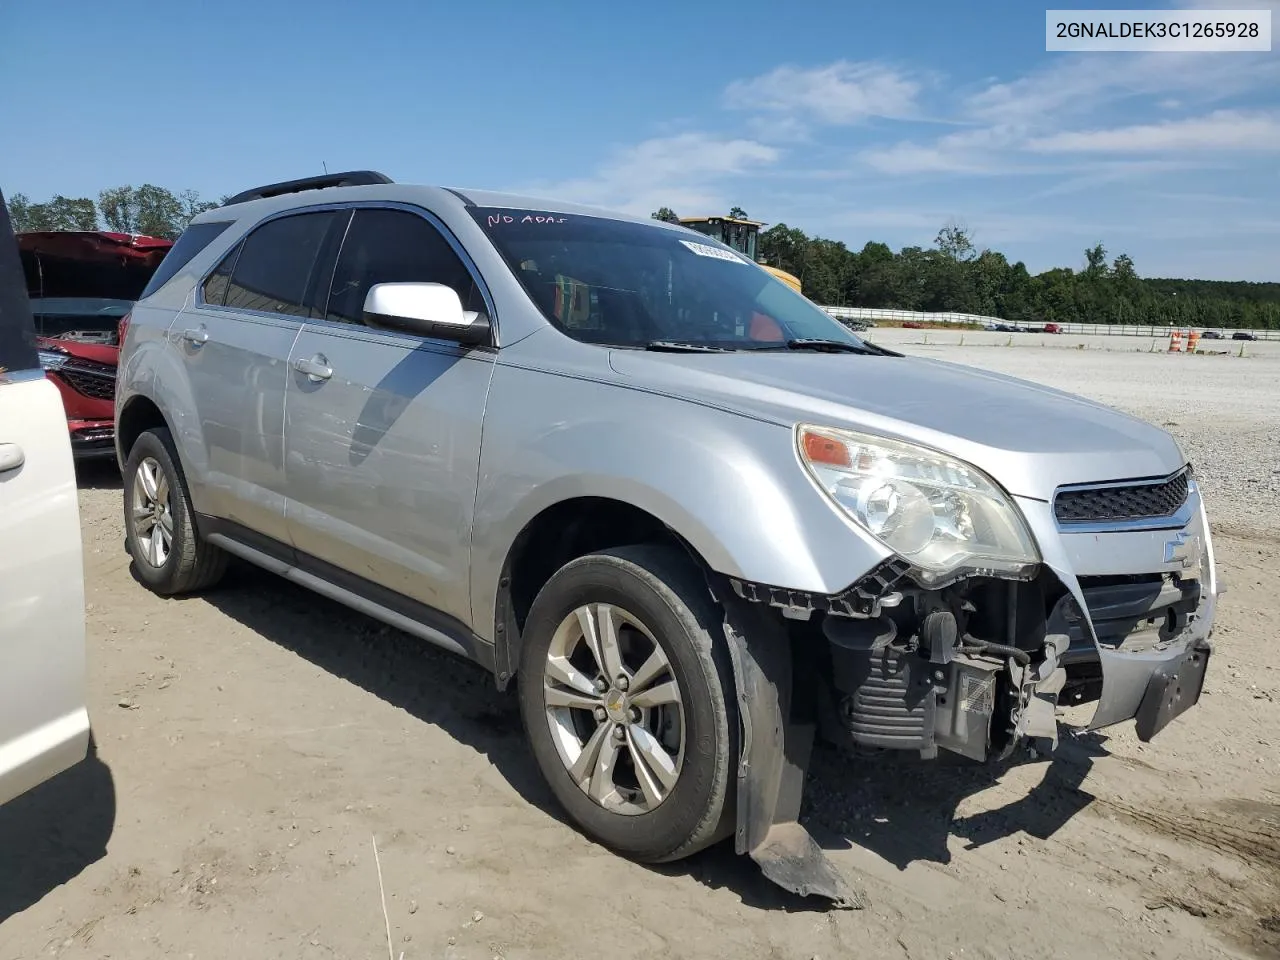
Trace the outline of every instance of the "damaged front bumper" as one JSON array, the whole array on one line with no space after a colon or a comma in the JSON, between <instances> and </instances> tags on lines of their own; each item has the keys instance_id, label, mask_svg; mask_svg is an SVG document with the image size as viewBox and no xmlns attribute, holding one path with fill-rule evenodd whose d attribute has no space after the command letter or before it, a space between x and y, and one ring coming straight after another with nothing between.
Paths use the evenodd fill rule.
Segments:
<instances>
[{"instance_id":1,"label":"damaged front bumper","mask_svg":"<svg viewBox=\"0 0 1280 960\"><path fill-rule=\"evenodd\" d=\"M816 597L738 581L725 583L726 633L733 658L742 729L738 785L736 849L753 857L771 879L799 895L820 895L846 908L862 906L866 897L849 887L797 820L808 757L816 729L834 741L865 747L914 750L927 759L943 749L980 761L1006 756L1020 743L1033 741L1050 750L1057 745L1058 706L1097 702L1088 729L1098 729L1131 720L1145 742L1196 703L1202 691L1219 588L1208 524L1194 480L1179 513L1156 524L1059 525L1048 502L1017 500L1042 552L1043 567L1030 582L975 579L935 591L919 587L901 562L889 561L838 597Z\"/></svg>"}]
</instances>

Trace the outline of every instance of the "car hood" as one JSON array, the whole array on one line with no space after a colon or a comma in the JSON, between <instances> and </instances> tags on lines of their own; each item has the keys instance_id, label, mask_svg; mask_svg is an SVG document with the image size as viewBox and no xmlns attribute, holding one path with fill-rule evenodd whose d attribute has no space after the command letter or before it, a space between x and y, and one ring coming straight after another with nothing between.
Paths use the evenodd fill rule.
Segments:
<instances>
[{"instance_id":1,"label":"car hood","mask_svg":"<svg viewBox=\"0 0 1280 960\"><path fill-rule=\"evenodd\" d=\"M609 360L615 374L637 385L789 426L801 421L854 429L922 444L958 457L984 470L1013 494L1047 501L1059 485L1164 476L1185 465L1185 458L1170 434L1148 423L1084 398L1012 377L931 359L814 353L775 353L673 354L614 349Z\"/></svg>"}]
</instances>

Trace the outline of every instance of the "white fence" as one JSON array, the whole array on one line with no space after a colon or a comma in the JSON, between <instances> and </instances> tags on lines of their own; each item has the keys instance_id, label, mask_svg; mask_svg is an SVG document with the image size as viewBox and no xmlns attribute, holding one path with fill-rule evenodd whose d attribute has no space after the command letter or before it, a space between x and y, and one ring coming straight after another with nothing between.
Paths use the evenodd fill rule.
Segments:
<instances>
[{"instance_id":1,"label":"white fence","mask_svg":"<svg viewBox=\"0 0 1280 960\"><path fill-rule=\"evenodd\" d=\"M821 308L836 319L900 322L914 321L924 323L973 324L984 326L988 324L1001 324L1038 330L1043 324L1017 324L994 317L959 313L932 313L883 308L871 308L826 306ZM1063 323L1059 326L1064 334L1151 337L1169 336L1176 326L1171 323L1166 325ZM1248 331L1262 340L1280 340L1280 330L1253 329ZM1178 328L1185 332L1195 329L1202 333L1206 329L1215 329L1226 339L1236 332L1234 328L1211 328L1183 326Z\"/></svg>"}]
</instances>

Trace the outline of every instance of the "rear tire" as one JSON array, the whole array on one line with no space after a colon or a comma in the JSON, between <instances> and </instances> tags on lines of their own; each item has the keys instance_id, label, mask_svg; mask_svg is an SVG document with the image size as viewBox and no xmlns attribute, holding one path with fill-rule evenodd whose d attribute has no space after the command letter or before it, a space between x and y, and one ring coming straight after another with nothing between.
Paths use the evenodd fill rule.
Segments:
<instances>
[{"instance_id":1,"label":"rear tire","mask_svg":"<svg viewBox=\"0 0 1280 960\"><path fill-rule=\"evenodd\" d=\"M123 472L123 482L126 543L139 579L155 593L166 596L195 592L213 586L224 574L228 559L225 552L201 539L196 531L186 483L170 433L166 428L156 427L142 433L129 451Z\"/></svg>"},{"instance_id":2,"label":"rear tire","mask_svg":"<svg viewBox=\"0 0 1280 960\"><path fill-rule=\"evenodd\" d=\"M723 616L697 566L682 551L657 544L616 548L576 559L559 570L538 593L524 627L518 682L524 728L543 777L569 816L587 835L615 851L640 861L659 862L681 859L724 837L733 823L730 815L738 736L731 666L723 637Z\"/></svg>"}]
</instances>

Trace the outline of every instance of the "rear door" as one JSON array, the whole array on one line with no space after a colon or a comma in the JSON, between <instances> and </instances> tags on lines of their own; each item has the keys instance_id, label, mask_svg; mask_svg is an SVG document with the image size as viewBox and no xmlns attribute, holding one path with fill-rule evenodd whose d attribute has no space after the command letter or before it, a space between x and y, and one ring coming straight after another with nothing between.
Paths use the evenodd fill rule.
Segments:
<instances>
[{"instance_id":1,"label":"rear door","mask_svg":"<svg viewBox=\"0 0 1280 960\"><path fill-rule=\"evenodd\" d=\"M457 290L466 310L487 312L475 270L464 263L460 248L422 211L394 207L358 208L341 245L324 320L307 321L294 346L288 380L285 429L289 532L303 562L314 558L337 570L321 570L330 579L360 578L346 581L348 589L369 595L368 582L465 622L470 621L469 553L484 404L496 354L493 350L364 326L362 304L374 283L413 281L443 283Z\"/></svg>"},{"instance_id":2,"label":"rear door","mask_svg":"<svg viewBox=\"0 0 1280 960\"><path fill-rule=\"evenodd\" d=\"M76 481L63 404L58 390L43 376L34 349L32 317L8 213L0 196L0 803L6 802L85 758L90 729L86 706L84 596L82 553Z\"/></svg>"},{"instance_id":3,"label":"rear door","mask_svg":"<svg viewBox=\"0 0 1280 960\"><path fill-rule=\"evenodd\" d=\"M192 304L179 315L168 333L186 365L203 448L187 452L196 509L282 543L287 542L284 514L283 416L289 354L306 318L322 313L335 247L350 211L321 210L281 215L254 227L223 259L198 288Z\"/></svg>"}]
</instances>

